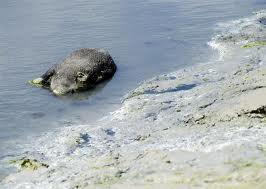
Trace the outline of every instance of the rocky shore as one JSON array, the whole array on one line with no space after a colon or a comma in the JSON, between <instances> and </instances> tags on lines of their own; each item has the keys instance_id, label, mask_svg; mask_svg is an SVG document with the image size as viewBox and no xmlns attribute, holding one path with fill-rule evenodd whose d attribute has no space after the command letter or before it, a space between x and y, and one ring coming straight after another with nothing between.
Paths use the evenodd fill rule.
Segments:
<instances>
[{"instance_id":1,"label":"rocky shore","mask_svg":"<svg viewBox=\"0 0 266 189\"><path fill-rule=\"evenodd\" d=\"M36 145L24 147L28 152L12 162L21 170L14 174L10 175L1 183L4 188L143 188L211 188L216 189L243 188L266 189L266 45L266 11L260 11L250 17L217 25L218 34L209 44L219 52L219 58L214 60L168 74L159 76L143 83L125 97L120 109L100 120L92 126L84 125L72 127L67 127L57 132L44 135L36 141Z\"/></svg>"}]
</instances>

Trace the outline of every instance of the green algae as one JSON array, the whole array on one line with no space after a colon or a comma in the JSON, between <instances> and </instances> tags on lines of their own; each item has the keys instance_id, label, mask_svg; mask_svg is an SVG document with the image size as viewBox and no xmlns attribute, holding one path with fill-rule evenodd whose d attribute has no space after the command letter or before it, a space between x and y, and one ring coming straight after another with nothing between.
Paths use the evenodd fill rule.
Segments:
<instances>
[{"instance_id":1,"label":"green algae","mask_svg":"<svg viewBox=\"0 0 266 189\"><path fill-rule=\"evenodd\" d=\"M260 46L265 46L266 45L266 41L255 41L257 42L252 42L248 43L245 45L241 46L241 48L250 48Z\"/></svg>"},{"instance_id":2,"label":"green algae","mask_svg":"<svg viewBox=\"0 0 266 189\"><path fill-rule=\"evenodd\" d=\"M258 144L257 147L258 150L262 152L260 153L263 153L265 157L266 155L266 145L264 144Z\"/></svg>"},{"instance_id":3,"label":"green algae","mask_svg":"<svg viewBox=\"0 0 266 189\"><path fill-rule=\"evenodd\" d=\"M95 180L94 184L99 185L104 185L109 186L118 182L119 178L120 177L116 177L116 175L112 176L114 175L103 175L101 179L100 177L96 182Z\"/></svg>"},{"instance_id":4,"label":"green algae","mask_svg":"<svg viewBox=\"0 0 266 189\"><path fill-rule=\"evenodd\" d=\"M238 170L243 171L245 168L245 170L248 169L254 170L257 169L261 169L266 168L266 165L253 162L249 161L244 162L246 161L242 162L241 162L233 164L234 168L238 171Z\"/></svg>"},{"instance_id":5,"label":"green algae","mask_svg":"<svg viewBox=\"0 0 266 189\"><path fill-rule=\"evenodd\" d=\"M205 78L201 79L205 82L207 82L211 80L208 78Z\"/></svg>"},{"instance_id":6,"label":"green algae","mask_svg":"<svg viewBox=\"0 0 266 189\"><path fill-rule=\"evenodd\" d=\"M137 135L134 139L134 141L144 141L150 137L151 137L151 134L147 134L149 135Z\"/></svg>"},{"instance_id":7,"label":"green algae","mask_svg":"<svg viewBox=\"0 0 266 189\"><path fill-rule=\"evenodd\" d=\"M21 170L30 170L34 171L40 168L48 168L49 166L48 164L42 163L38 161L35 159L22 158L18 160L10 160L9 162L10 164L14 164L18 166Z\"/></svg>"},{"instance_id":8,"label":"green algae","mask_svg":"<svg viewBox=\"0 0 266 189\"><path fill-rule=\"evenodd\" d=\"M266 117L265 117L261 119L261 123L266 123Z\"/></svg>"},{"instance_id":9,"label":"green algae","mask_svg":"<svg viewBox=\"0 0 266 189\"><path fill-rule=\"evenodd\" d=\"M232 189L237 188L241 189L256 188L265 188L266 184L264 177L266 170L266 165L261 162L258 162L253 159L247 160L239 159L241 160L237 160L227 161L224 163L232 167L231 171L226 172L218 172L214 170L200 171L195 171L191 174L187 174L181 170L177 170L176 172L161 173L159 174L155 173L147 176L146 178L141 175L143 179L142 184L143 188L147 188L153 184L157 184L159 181L162 186L168 186L170 185L177 188L182 188L181 186L197 187L209 189ZM105 174L100 176L94 183L95 186L102 187L106 187L115 186L121 184L125 184L122 175L128 171L126 170L116 170L118 171L109 174ZM167 161L168 157L166 155L160 158ZM138 173L137 177L141 176Z\"/></svg>"},{"instance_id":10,"label":"green algae","mask_svg":"<svg viewBox=\"0 0 266 189\"><path fill-rule=\"evenodd\" d=\"M38 78L28 81L29 84L33 86L39 87L43 87L43 82L42 84L43 80L42 78Z\"/></svg>"},{"instance_id":11,"label":"green algae","mask_svg":"<svg viewBox=\"0 0 266 189\"><path fill-rule=\"evenodd\" d=\"M252 186L264 186L261 188L265 188L266 184L264 177L266 172L266 165L261 162L257 162L254 160L236 160L232 161L225 162L226 165L230 165L232 168L230 172L225 173L221 173L214 171L198 171L194 172L190 175L183 174L185 173L181 171L176 172L171 176L170 174L166 183L172 183L177 185L194 186L202 186L203 188L216 189L229 189L238 188L242 189L253 188L257 188ZM264 145L263 147L259 146L264 150ZM156 180L156 176L152 178Z\"/></svg>"}]
</instances>

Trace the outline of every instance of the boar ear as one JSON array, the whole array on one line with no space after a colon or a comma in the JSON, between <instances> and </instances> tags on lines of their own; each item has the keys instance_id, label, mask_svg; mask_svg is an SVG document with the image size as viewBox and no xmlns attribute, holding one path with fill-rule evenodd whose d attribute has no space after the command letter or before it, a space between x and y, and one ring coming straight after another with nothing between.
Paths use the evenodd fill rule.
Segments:
<instances>
[{"instance_id":1,"label":"boar ear","mask_svg":"<svg viewBox=\"0 0 266 189\"><path fill-rule=\"evenodd\" d=\"M44 83L46 84L50 84L51 79L53 75L54 75L57 68L57 65L59 64L57 64L53 65L49 70L48 69L46 73L41 76L41 78L42 78Z\"/></svg>"},{"instance_id":2,"label":"boar ear","mask_svg":"<svg viewBox=\"0 0 266 189\"><path fill-rule=\"evenodd\" d=\"M81 82L83 82L87 80L88 76L88 75L82 72L77 72L77 80Z\"/></svg>"}]
</instances>

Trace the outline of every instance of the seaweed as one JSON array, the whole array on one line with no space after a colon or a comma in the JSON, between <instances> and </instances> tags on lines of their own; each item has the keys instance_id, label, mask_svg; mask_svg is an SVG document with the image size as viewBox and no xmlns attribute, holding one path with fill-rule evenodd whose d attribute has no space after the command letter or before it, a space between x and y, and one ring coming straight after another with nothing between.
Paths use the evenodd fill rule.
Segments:
<instances>
[{"instance_id":1,"label":"seaweed","mask_svg":"<svg viewBox=\"0 0 266 189\"><path fill-rule=\"evenodd\" d=\"M43 79L41 78L38 78L28 81L29 84L33 86L39 87L43 87L44 86L43 83Z\"/></svg>"},{"instance_id":2,"label":"seaweed","mask_svg":"<svg viewBox=\"0 0 266 189\"><path fill-rule=\"evenodd\" d=\"M12 160L8 163L13 164L15 164L19 166L22 170L26 169L35 171L36 170L42 167L47 168L49 167L49 165L44 163L42 163L35 159L31 159L27 158L23 157L25 158L22 158L18 160Z\"/></svg>"},{"instance_id":3,"label":"seaweed","mask_svg":"<svg viewBox=\"0 0 266 189\"><path fill-rule=\"evenodd\" d=\"M259 46L265 46L266 45L266 41L255 41L257 42L252 42L248 43L245 45L241 46L241 48L251 48Z\"/></svg>"}]
</instances>

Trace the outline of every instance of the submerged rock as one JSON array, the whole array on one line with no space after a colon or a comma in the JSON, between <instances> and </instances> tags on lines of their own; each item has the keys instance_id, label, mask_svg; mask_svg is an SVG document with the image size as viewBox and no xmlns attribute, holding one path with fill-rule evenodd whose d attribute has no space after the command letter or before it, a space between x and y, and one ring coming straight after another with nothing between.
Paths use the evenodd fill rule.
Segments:
<instances>
[{"instance_id":1,"label":"submerged rock","mask_svg":"<svg viewBox=\"0 0 266 189\"><path fill-rule=\"evenodd\" d=\"M86 48L75 51L68 56L62 63L56 64L53 66L44 74L39 78L29 81L29 83L35 86L49 88L54 94L59 95L64 95L64 94L87 90L93 87L101 82L109 79L113 76L116 71L116 66L110 54L106 50L100 49L92 49Z\"/></svg>"}]
</instances>

